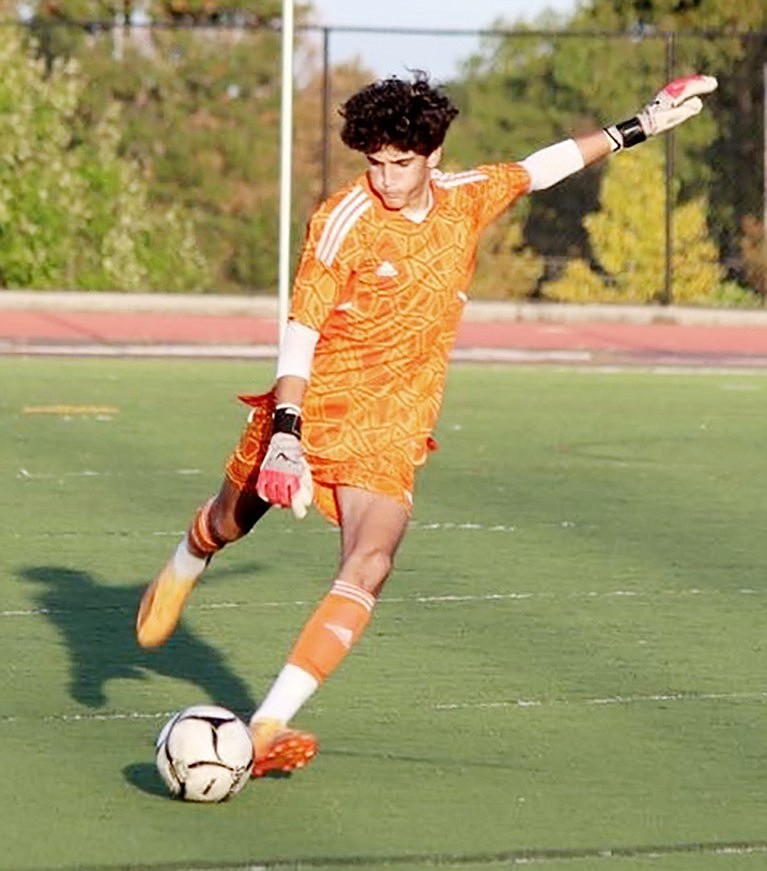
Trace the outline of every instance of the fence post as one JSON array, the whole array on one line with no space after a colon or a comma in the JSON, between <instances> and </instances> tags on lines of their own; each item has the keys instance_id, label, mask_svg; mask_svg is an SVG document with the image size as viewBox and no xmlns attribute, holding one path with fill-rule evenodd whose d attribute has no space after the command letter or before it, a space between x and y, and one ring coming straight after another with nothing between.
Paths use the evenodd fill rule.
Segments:
<instances>
[{"instance_id":1,"label":"fence post","mask_svg":"<svg viewBox=\"0 0 767 871\"><path fill-rule=\"evenodd\" d=\"M322 173L321 200L325 200L328 195L330 168L330 108L331 86L330 57L329 43L330 39L330 27L323 27L322 32L322 149Z\"/></svg>"},{"instance_id":2,"label":"fence post","mask_svg":"<svg viewBox=\"0 0 767 871\"><path fill-rule=\"evenodd\" d=\"M763 114L762 123L763 145L763 215L762 238L762 269L764 292L767 296L767 61L763 65Z\"/></svg>"},{"instance_id":3,"label":"fence post","mask_svg":"<svg viewBox=\"0 0 767 871\"><path fill-rule=\"evenodd\" d=\"M668 306L673 300L673 186L675 147L675 139L673 129L664 136L665 174L665 266L664 284L661 303ZM666 80L671 81L674 75L675 59L675 32L667 32L665 37L666 59Z\"/></svg>"}]
</instances>

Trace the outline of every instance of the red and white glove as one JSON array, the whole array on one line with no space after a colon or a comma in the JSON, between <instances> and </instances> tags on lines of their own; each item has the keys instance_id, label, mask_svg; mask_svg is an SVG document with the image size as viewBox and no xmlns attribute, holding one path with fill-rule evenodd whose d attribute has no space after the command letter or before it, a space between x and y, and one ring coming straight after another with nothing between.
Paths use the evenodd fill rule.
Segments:
<instances>
[{"instance_id":1,"label":"red and white glove","mask_svg":"<svg viewBox=\"0 0 767 871\"><path fill-rule=\"evenodd\" d=\"M313 485L311 473L300 443L300 414L278 408L275 414L275 431L272 437L265 457L260 468L256 489L260 498L272 504L282 507L290 507L298 520L304 518L312 502L313 494Z\"/></svg>"},{"instance_id":2,"label":"red and white glove","mask_svg":"<svg viewBox=\"0 0 767 871\"><path fill-rule=\"evenodd\" d=\"M705 75L692 75L676 79L668 84L658 93L653 101L645 106L636 116L605 129L615 151L630 147L644 141L649 137L657 135L673 128L702 111L703 103L700 97L714 91L718 85L716 77Z\"/></svg>"}]
</instances>

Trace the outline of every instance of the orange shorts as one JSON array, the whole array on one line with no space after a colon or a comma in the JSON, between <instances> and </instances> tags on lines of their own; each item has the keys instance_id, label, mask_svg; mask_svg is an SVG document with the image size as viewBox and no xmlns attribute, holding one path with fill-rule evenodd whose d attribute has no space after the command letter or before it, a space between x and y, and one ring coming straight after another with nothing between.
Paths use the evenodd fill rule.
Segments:
<instances>
[{"instance_id":1,"label":"orange shorts","mask_svg":"<svg viewBox=\"0 0 767 871\"><path fill-rule=\"evenodd\" d=\"M345 460L326 460L307 452L306 457L311 469L314 486L314 505L332 523L340 523L340 513L335 490L340 486L351 486L395 499L410 513L412 509L412 496L415 472L414 464L402 462L401 457L394 458L380 455L360 457L352 456ZM274 406L274 396L272 391L264 394L238 397L253 409L237 446L226 462L225 476L239 491L255 491L259 470L267 451L272 432L272 417ZM311 424L304 421L305 430Z\"/></svg>"}]
</instances>

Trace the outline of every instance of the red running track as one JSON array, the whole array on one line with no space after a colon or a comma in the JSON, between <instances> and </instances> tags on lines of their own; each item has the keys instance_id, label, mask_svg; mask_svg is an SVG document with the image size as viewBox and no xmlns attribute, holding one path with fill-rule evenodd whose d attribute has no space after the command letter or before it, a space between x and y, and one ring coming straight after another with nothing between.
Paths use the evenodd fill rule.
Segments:
<instances>
[{"instance_id":1,"label":"red running track","mask_svg":"<svg viewBox=\"0 0 767 871\"><path fill-rule=\"evenodd\" d=\"M652 324L600 322L504 321L484 322L465 320L459 332L456 348L538 353L544 360L550 352L585 352L584 362L674 363L767 366L767 326L733 326L668 323ZM71 353L85 346L116 350L120 346L197 346L201 353L208 346L272 346L276 344L278 328L276 319L265 317L176 313L92 312L25 310L0 310L0 349L6 353L29 353L55 345Z\"/></svg>"}]
</instances>

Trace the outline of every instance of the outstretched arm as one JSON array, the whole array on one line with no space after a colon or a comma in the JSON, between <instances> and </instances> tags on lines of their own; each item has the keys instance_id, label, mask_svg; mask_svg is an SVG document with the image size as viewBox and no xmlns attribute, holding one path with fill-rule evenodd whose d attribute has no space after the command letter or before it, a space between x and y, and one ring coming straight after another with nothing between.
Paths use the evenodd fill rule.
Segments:
<instances>
[{"instance_id":1,"label":"outstretched arm","mask_svg":"<svg viewBox=\"0 0 767 871\"><path fill-rule=\"evenodd\" d=\"M701 97L714 91L718 84L715 77L703 75L693 75L674 80L656 95L655 99L634 116L624 121L589 134L557 143L534 153L521 162L531 176L531 190L545 189L611 153L636 145L651 137L671 129L699 113L703 106Z\"/></svg>"}]
</instances>

